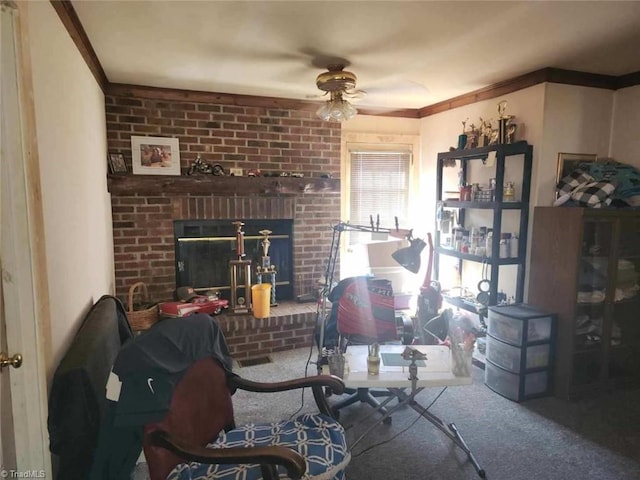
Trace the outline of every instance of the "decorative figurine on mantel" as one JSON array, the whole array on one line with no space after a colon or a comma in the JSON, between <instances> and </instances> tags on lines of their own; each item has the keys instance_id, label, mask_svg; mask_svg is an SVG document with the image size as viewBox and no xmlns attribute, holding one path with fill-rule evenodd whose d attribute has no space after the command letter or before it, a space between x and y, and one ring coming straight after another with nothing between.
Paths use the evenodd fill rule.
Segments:
<instances>
[{"instance_id":1,"label":"decorative figurine on mantel","mask_svg":"<svg viewBox=\"0 0 640 480\"><path fill-rule=\"evenodd\" d=\"M277 273L275 265L271 264L270 256L268 254L270 243L269 236L273 232L267 229L258 231L263 237L262 243L263 255L261 258L260 265L257 266L256 271L257 283L263 283L263 276L267 276L267 280L271 285L271 298L270 302L271 306L277 306L276 295L276 273Z\"/></svg>"},{"instance_id":2,"label":"decorative figurine on mantel","mask_svg":"<svg viewBox=\"0 0 640 480\"><path fill-rule=\"evenodd\" d=\"M217 164L215 165L211 165L203 161L199 153L187 172L187 175L191 175L195 173L211 174L217 176L222 176L225 174L222 166Z\"/></svg>"}]
</instances>

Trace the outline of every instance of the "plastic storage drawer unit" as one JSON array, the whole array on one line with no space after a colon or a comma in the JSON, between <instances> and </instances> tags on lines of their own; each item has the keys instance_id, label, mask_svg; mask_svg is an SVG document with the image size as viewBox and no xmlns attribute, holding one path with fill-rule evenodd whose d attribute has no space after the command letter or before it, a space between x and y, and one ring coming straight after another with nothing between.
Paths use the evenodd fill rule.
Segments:
<instances>
[{"instance_id":1,"label":"plastic storage drawer unit","mask_svg":"<svg viewBox=\"0 0 640 480\"><path fill-rule=\"evenodd\" d=\"M550 394L550 384L549 380L550 372L545 370L523 374L515 374L507 371L495 365L488 360L485 366L485 384L495 392L509 399L519 402L531 398L544 396Z\"/></svg>"},{"instance_id":2,"label":"plastic storage drawer unit","mask_svg":"<svg viewBox=\"0 0 640 480\"><path fill-rule=\"evenodd\" d=\"M530 398L547 395L551 392L551 380L553 376L553 351L555 336L555 321L556 315L543 312L525 304L515 304L489 307L486 351L485 384L493 390L509 399L519 402Z\"/></svg>"},{"instance_id":3,"label":"plastic storage drawer unit","mask_svg":"<svg viewBox=\"0 0 640 480\"><path fill-rule=\"evenodd\" d=\"M531 307L525 304L511 305L495 306L489 307L488 320L488 333L494 337L507 343L518 346L531 342L536 342L551 341L552 330L554 315L542 312Z\"/></svg>"},{"instance_id":4,"label":"plastic storage drawer unit","mask_svg":"<svg viewBox=\"0 0 640 480\"><path fill-rule=\"evenodd\" d=\"M551 352L549 343L524 347L515 347L500 341L488 335L487 340L486 357L496 365L514 373L518 373L522 370L547 367L550 363L550 354ZM524 360L524 365L521 364Z\"/></svg>"}]
</instances>

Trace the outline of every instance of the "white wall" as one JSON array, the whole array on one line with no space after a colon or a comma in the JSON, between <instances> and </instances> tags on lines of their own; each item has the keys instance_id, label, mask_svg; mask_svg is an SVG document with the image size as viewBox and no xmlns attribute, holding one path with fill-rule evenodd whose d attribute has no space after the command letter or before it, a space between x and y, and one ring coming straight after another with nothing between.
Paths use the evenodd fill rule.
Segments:
<instances>
[{"instance_id":1,"label":"white wall","mask_svg":"<svg viewBox=\"0 0 640 480\"><path fill-rule=\"evenodd\" d=\"M420 131L420 121L416 119L372 116L362 115L358 115L348 121L343 122L341 126L342 132L372 133L385 134L418 135Z\"/></svg>"},{"instance_id":2,"label":"white wall","mask_svg":"<svg viewBox=\"0 0 640 480\"><path fill-rule=\"evenodd\" d=\"M638 85L617 91L615 96L612 129L612 138L609 156L618 161L640 168L640 85Z\"/></svg>"},{"instance_id":3,"label":"white wall","mask_svg":"<svg viewBox=\"0 0 640 480\"><path fill-rule=\"evenodd\" d=\"M112 293L114 283L113 250L110 199L106 186L106 135L104 95L53 8L49 2L32 2L29 6L30 51L32 62L37 135L39 153L45 227L52 339L53 364L48 367L49 378L67 348L88 308L103 294Z\"/></svg>"},{"instance_id":4,"label":"white wall","mask_svg":"<svg viewBox=\"0 0 640 480\"><path fill-rule=\"evenodd\" d=\"M532 188L532 205L550 206L555 198L555 189L558 153L588 153L600 156L609 156L609 147L611 132L611 122L615 92L611 90L558 84L547 84L545 98L542 138L543 142L538 148L540 153L538 167L534 171L536 188Z\"/></svg>"}]
</instances>

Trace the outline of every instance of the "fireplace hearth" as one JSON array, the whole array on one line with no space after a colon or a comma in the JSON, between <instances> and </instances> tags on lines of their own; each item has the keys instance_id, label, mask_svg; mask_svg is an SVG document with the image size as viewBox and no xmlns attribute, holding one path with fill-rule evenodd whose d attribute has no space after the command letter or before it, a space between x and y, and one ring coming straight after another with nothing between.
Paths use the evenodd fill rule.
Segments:
<instances>
[{"instance_id":1,"label":"fireplace hearth","mask_svg":"<svg viewBox=\"0 0 640 480\"><path fill-rule=\"evenodd\" d=\"M236 259L236 228L233 224L234 219L198 220L174 220L175 260L176 286L190 286L199 291L218 290L223 298L230 300L231 275L229 262ZM273 232L269 235L271 264L277 268L276 283L276 299L281 300L288 300L294 297L293 246L293 219L249 219L243 220L244 248L247 260L251 260L251 284L257 283L256 268L260 263L260 258L263 254L261 229Z\"/></svg>"}]
</instances>

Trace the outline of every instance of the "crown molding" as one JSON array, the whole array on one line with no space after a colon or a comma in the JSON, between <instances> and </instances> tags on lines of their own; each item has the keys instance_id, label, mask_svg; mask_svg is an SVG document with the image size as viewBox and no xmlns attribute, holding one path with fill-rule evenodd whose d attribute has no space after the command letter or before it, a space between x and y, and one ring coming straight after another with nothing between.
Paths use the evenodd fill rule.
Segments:
<instances>
[{"instance_id":1,"label":"crown molding","mask_svg":"<svg viewBox=\"0 0 640 480\"><path fill-rule=\"evenodd\" d=\"M632 84L640 84L640 72L620 77L547 67L482 88L423 108L419 109L419 118L425 117L463 106L498 97L545 82L615 90L620 88L619 83L621 78L629 77L628 82Z\"/></svg>"},{"instance_id":2,"label":"crown molding","mask_svg":"<svg viewBox=\"0 0 640 480\"><path fill-rule=\"evenodd\" d=\"M226 105L247 106L304 110L315 110L319 107L319 102L272 97L257 96L189 90L116 83L109 83L105 91L105 95L113 95L139 98L158 99L176 101L188 101Z\"/></svg>"},{"instance_id":3,"label":"crown molding","mask_svg":"<svg viewBox=\"0 0 640 480\"><path fill-rule=\"evenodd\" d=\"M624 75L617 77L617 88L620 89L629 87L637 85L640 85L640 71L635 72Z\"/></svg>"},{"instance_id":4,"label":"crown molding","mask_svg":"<svg viewBox=\"0 0 640 480\"><path fill-rule=\"evenodd\" d=\"M97 56L70 0L51 0L50 2L57 13L59 17L75 44L88 67L98 83L103 92L104 92L109 82L107 77Z\"/></svg>"}]
</instances>

